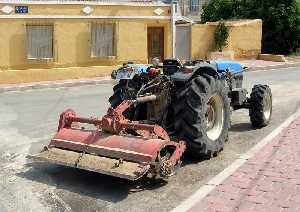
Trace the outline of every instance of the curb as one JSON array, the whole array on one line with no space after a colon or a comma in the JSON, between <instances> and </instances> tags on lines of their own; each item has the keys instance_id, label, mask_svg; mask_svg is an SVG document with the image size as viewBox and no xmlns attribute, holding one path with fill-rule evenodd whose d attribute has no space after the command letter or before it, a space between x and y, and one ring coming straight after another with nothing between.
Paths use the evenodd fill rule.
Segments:
<instances>
[{"instance_id":1,"label":"curb","mask_svg":"<svg viewBox=\"0 0 300 212\"><path fill-rule=\"evenodd\" d=\"M252 67L251 67L247 69L248 73L250 71L267 70L278 69L284 68L287 68L300 67L300 62L295 62L297 63L289 63L277 65L264 66Z\"/></svg>"},{"instance_id":2,"label":"curb","mask_svg":"<svg viewBox=\"0 0 300 212\"><path fill-rule=\"evenodd\" d=\"M99 78L85 79L78 80L60 81L52 81L23 84L11 85L0 86L0 94L2 93L16 91L24 91L37 89L54 88L73 87L79 86L90 85L104 84L113 82L113 80L109 77L97 77Z\"/></svg>"}]
</instances>

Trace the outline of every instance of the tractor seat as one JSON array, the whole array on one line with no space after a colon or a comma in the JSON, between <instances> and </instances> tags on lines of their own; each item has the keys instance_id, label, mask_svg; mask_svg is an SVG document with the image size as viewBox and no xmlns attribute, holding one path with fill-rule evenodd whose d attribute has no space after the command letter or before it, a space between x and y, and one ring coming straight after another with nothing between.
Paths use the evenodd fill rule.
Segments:
<instances>
[{"instance_id":1,"label":"tractor seat","mask_svg":"<svg viewBox=\"0 0 300 212\"><path fill-rule=\"evenodd\" d=\"M182 64L181 64L180 60L176 59L165 59L163 62L163 71L164 75L172 75L177 72L178 72L179 69L182 68Z\"/></svg>"}]
</instances>

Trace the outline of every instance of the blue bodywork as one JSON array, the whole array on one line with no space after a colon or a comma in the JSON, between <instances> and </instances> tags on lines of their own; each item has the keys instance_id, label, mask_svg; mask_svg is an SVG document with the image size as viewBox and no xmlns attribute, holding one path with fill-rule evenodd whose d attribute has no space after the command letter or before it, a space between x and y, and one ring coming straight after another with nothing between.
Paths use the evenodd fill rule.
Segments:
<instances>
[{"instance_id":1,"label":"blue bodywork","mask_svg":"<svg viewBox=\"0 0 300 212\"><path fill-rule=\"evenodd\" d=\"M128 64L128 67L132 67L134 69L138 72L141 73L147 73L147 70L150 65L144 65L132 64Z\"/></svg>"},{"instance_id":2,"label":"blue bodywork","mask_svg":"<svg viewBox=\"0 0 300 212\"><path fill-rule=\"evenodd\" d=\"M244 71L244 67L240 63L233 61L218 60L214 61L210 61L211 64L215 64L217 68L217 71L220 73L226 72L226 70L230 70L233 74L240 73ZM137 72L142 73L147 73L147 70L150 65L144 65L132 64L128 64L128 66L134 68Z\"/></svg>"},{"instance_id":3,"label":"blue bodywork","mask_svg":"<svg viewBox=\"0 0 300 212\"><path fill-rule=\"evenodd\" d=\"M244 71L244 67L240 63L233 61L227 61L217 60L215 61L211 61L211 65L213 63L215 63L217 67L217 71L220 73L226 72L226 70L229 70L234 74L242 73Z\"/></svg>"},{"instance_id":4,"label":"blue bodywork","mask_svg":"<svg viewBox=\"0 0 300 212\"><path fill-rule=\"evenodd\" d=\"M126 66L124 66L115 71L114 75L114 77L112 73L112 77L118 80L123 79L132 79L135 77L133 76L139 75L143 73L147 73L148 67L150 66L146 65L130 64L126 64Z\"/></svg>"},{"instance_id":5,"label":"blue bodywork","mask_svg":"<svg viewBox=\"0 0 300 212\"><path fill-rule=\"evenodd\" d=\"M216 68L218 73L226 77L227 73L227 71L229 71L234 75L236 74L241 75L243 74L244 68L240 63L234 61L216 60L214 61L209 61L209 62L212 66ZM149 65L141 64L127 64L125 68L123 67L117 70L115 79L131 79L137 74L147 73L149 68L152 65L148 64ZM175 77L182 78L183 80L189 78L191 74L186 74L179 72L172 76ZM127 69L130 68L132 69Z\"/></svg>"}]
</instances>

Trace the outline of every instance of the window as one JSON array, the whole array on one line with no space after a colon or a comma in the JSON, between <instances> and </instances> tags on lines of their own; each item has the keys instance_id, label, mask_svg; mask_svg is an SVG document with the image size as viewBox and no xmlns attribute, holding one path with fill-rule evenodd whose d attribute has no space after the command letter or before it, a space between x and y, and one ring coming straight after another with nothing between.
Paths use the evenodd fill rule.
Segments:
<instances>
[{"instance_id":1,"label":"window","mask_svg":"<svg viewBox=\"0 0 300 212\"><path fill-rule=\"evenodd\" d=\"M53 58L53 26L49 25L44 25L46 26L40 25L27 25L26 27L27 39L27 58L30 59L48 59Z\"/></svg>"},{"instance_id":2,"label":"window","mask_svg":"<svg viewBox=\"0 0 300 212\"><path fill-rule=\"evenodd\" d=\"M114 47L114 33L115 25L113 24L92 24L91 35L91 56L94 57L106 57L115 56Z\"/></svg>"},{"instance_id":3,"label":"window","mask_svg":"<svg viewBox=\"0 0 300 212\"><path fill-rule=\"evenodd\" d=\"M190 0L190 12L198 12L199 10L199 0Z\"/></svg>"}]
</instances>

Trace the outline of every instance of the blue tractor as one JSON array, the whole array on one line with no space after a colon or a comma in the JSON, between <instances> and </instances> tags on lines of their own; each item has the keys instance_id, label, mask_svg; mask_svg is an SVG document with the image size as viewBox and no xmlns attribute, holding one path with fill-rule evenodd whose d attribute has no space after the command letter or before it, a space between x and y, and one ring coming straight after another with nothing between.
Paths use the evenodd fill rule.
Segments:
<instances>
[{"instance_id":1,"label":"blue tractor","mask_svg":"<svg viewBox=\"0 0 300 212\"><path fill-rule=\"evenodd\" d=\"M267 126L270 121L272 113L272 96L271 91L268 85L255 85L250 95L243 87L243 75L245 68L239 63L232 61L206 61L200 60L190 61L183 64L178 59L168 59L163 61L162 65L157 64L153 65L138 65L131 63L125 64L112 75L119 81L113 88L114 92L109 99L111 106L115 108L125 100L154 95L156 96L155 100L135 105L127 110L123 113L129 120L150 124L157 124L164 128L173 139L186 141L187 151L194 156L209 158L218 154L223 148L224 144L228 139L228 132L230 128L231 120L231 112L242 108L249 109L250 120L254 128L259 128Z\"/></svg>"}]
</instances>

